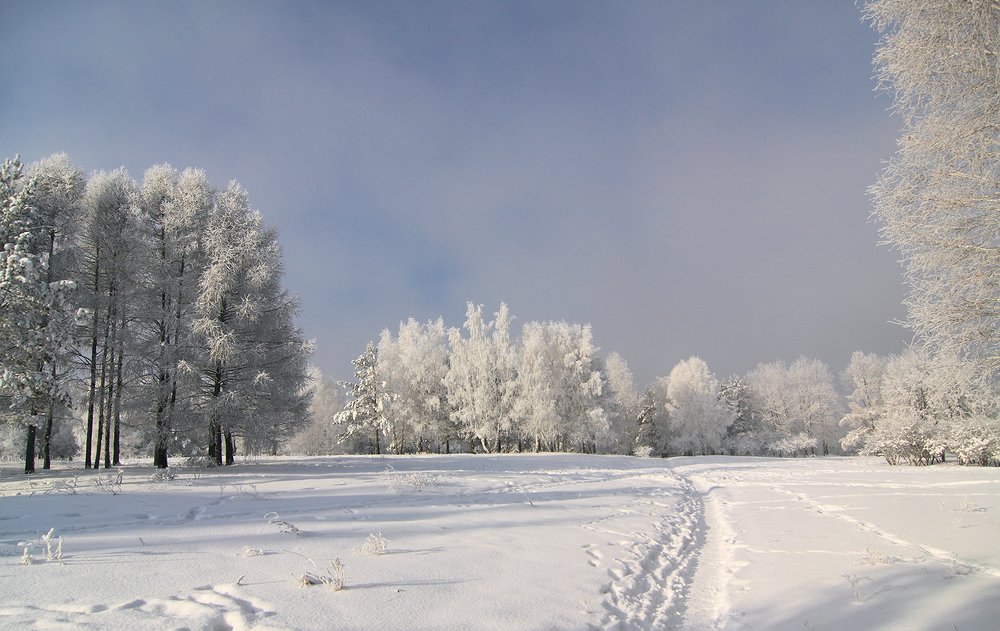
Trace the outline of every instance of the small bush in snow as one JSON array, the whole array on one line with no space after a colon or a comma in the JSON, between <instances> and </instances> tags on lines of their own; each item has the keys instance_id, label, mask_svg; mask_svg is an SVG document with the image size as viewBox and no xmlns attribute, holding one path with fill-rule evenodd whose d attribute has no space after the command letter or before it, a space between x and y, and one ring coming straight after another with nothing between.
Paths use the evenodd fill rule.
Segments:
<instances>
[{"instance_id":1,"label":"small bush in snow","mask_svg":"<svg viewBox=\"0 0 1000 631\"><path fill-rule=\"evenodd\" d=\"M94 478L93 483L96 488L113 495L116 495L121 492L123 482L124 468L120 468L114 473L100 473Z\"/></svg>"},{"instance_id":2,"label":"small bush in snow","mask_svg":"<svg viewBox=\"0 0 1000 631\"><path fill-rule=\"evenodd\" d=\"M648 445L641 445L634 450L634 456L641 458L651 458L653 454L653 448Z\"/></svg>"},{"instance_id":3,"label":"small bush in snow","mask_svg":"<svg viewBox=\"0 0 1000 631\"><path fill-rule=\"evenodd\" d=\"M844 574L843 577L849 582L852 591L854 595L855 601L860 603L864 601L863 595L861 591L861 584L866 581L868 582L872 582L871 577L860 577L856 575Z\"/></svg>"},{"instance_id":4,"label":"small bush in snow","mask_svg":"<svg viewBox=\"0 0 1000 631\"><path fill-rule=\"evenodd\" d=\"M55 536L55 529L51 528L46 534L33 541L18 544L23 547L21 563L25 565L33 564L36 560L31 553L32 547L44 548L45 561L62 563L63 559L63 538Z\"/></svg>"},{"instance_id":5,"label":"small bush in snow","mask_svg":"<svg viewBox=\"0 0 1000 631\"><path fill-rule=\"evenodd\" d=\"M173 482L177 477L177 473L168 467L163 469L159 469L149 476L149 482Z\"/></svg>"},{"instance_id":6,"label":"small bush in snow","mask_svg":"<svg viewBox=\"0 0 1000 631\"><path fill-rule=\"evenodd\" d=\"M218 465L213 458L205 455L189 456L185 462L185 467L200 468L212 468Z\"/></svg>"},{"instance_id":7,"label":"small bush in snow","mask_svg":"<svg viewBox=\"0 0 1000 631\"><path fill-rule=\"evenodd\" d=\"M381 555L387 552L389 540L384 537L380 532L376 533L370 533L364 542L354 548L357 553L370 555Z\"/></svg>"},{"instance_id":8,"label":"small bush in snow","mask_svg":"<svg viewBox=\"0 0 1000 631\"><path fill-rule=\"evenodd\" d=\"M298 582L300 586L305 587L316 585L326 585L333 591L341 591L346 585L346 575L344 566L340 559L336 558L324 573L314 573L306 572L299 578Z\"/></svg>"},{"instance_id":9,"label":"small bush in snow","mask_svg":"<svg viewBox=\"0 0 1000 631\"><path fill-rule=\"evenodd\" d=\"M389 465L384 472L387 485L394 493L407 495L421 493L425 487L431 486L439 483L441 478L426 472L415 472L407 473L397 472Z\"/></svg>"}]
</instances>

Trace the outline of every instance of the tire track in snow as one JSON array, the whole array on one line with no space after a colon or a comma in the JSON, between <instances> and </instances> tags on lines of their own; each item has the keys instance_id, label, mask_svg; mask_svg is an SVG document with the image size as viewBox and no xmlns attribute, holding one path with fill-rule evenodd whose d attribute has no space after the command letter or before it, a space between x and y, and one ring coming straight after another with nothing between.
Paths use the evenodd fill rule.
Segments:
<instances>
[{"instance_id":1,"label":"tire track in snow","mask_svg":"<svg viewBox=\"0 0 1000 631\"><path fill-rule=\"evenodd\" d=\"M643 631L679 627L683 620L687 596L697 563L698 553L705 540L705 508L701 496L686 478L668 470L672 484L667 485L664 494L674 495L679 491L681 498L655 527L653 536L631 535L640 537L631 544L631 558L619 561L622 567L610 571L612 581L605 590L605 619L599 628L608 631Z\"/></svg>"}]
</instances>

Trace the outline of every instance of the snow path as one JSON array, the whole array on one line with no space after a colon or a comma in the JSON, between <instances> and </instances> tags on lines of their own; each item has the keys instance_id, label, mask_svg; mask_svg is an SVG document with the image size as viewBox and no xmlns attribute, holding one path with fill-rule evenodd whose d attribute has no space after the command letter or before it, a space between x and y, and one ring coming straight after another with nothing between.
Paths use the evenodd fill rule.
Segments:
<instances>
[{"instance_id":1,"label":"snow path","mask_svg":"<svg viewBox=\"0 0 1000 631\"><path fill-rule=\"evenodd\" d=\"M609 614L602 628L619 631L676 628L681 622L687 593L694 570L695 558L703 542L704 524L704 507L700 497L687 480L670 472L658 477L663 480L663 489L645 501L658 507L671 509L654 526L654 533L641 535L629 547L629 557L622 560L609 573L613 580L605 590L608 596L605 606ZM668 495L673 499L679 494L681 499L665 504L655 498Z\"/></svg>"}]
</instances>

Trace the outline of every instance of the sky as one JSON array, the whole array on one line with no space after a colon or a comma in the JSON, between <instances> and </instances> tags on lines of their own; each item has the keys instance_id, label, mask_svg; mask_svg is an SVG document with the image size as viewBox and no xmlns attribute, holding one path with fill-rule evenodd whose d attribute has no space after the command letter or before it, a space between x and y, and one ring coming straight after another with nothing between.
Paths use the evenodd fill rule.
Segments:
<instances>
[{"instance_id":1,"label":"sky","mask_svg":"<svg viewBox=\"0 0 1000 631\"><path fill-rule=\"evenodd\" d=\"M32 162L61 150L87 172L124 166L136 180L153 164L203 168L218 189L237 179L283 243L286 286L302 298L301 327L317 346L313 362L333 378L347 378L366 342L411 317L461 326L470 300L491 314L505 301L519 322L558 320L591 324L597 346L625 357L641 387L693 354L702 357L719 377L745 373L759 363L815 356L840 372L854 351L898 353L912 336L893 321L904 318L902 273L895 253L881 245L866 190L893 152L901 120L890 115L891 97L875 91L871 58L878 38L852 0L669 2L508 1L334 2L285 1L57 2L46 0L0 1L0 36L8 62L0 86L0 153Z\"/></svg>"}]
</instances>

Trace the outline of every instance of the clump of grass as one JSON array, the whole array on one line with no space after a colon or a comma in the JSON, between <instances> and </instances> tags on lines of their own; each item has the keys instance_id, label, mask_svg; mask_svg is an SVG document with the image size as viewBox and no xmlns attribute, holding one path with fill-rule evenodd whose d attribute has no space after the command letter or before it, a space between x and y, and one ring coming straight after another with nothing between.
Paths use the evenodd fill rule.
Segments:
<instances>
[{"instance_id":1,"label":"clump of grass","mask_svg":"<svg viewBox=\"0 0 1000 631\"><path fill-rule=\"evenodd\" d=\"M370 555L381 555L387 553L389 540L383 536L381 532L370 533L365 540L354 549L356 553Z\"/></svg>"},{"instance_id":2,"label":"clump of grass","mask_svg":"<svg viewBox=\"0 0 1000 631\"><path fill-rule=\"evenodd\" d=\"M346 584L346 575L344 566L340 559L336 558L331 563L329 568L322 573L317 573L305 572L298 580L298 584L302 587L307 587L317 585L325 585L333 591L339 591L345 588Z\"/></svg>"},{"instance_id":3,"label":"clump of grass","mask_svg":"<svg viewBox=\"0 0 1000 631\"><path fill-rule=\"evenodd\" d=\"M266 553L264 550L252 547L247 545L242 548L241 552L241 556L246 557L262 556Z\"/></svg>"},{"instance_id":4,"label":"clump of grass","mask_svg":"<svg viewBox=\"0 0 1000 631\"><path fill-rule=\"evenodd\" d=\"M396 472L390 465L384 470L384 475L387 485L392 492L399 494L408 495L421 493L427 487L440 483L440 477L426 472L408 472L410 473Z\"/></svg>"},{"instance_id":5,"label":"clump of grass","mask_svg":"<svg viewBox=\"0 0 1000 631\"><path fill-rule=\"evenodd\" d=\"M875 566L882 565L889 565L900 562L904 559L894 556L886 555L877 551L866 548L863 552L859 554L860 560L862 564Z\"/></svg>"}]
</instances>

